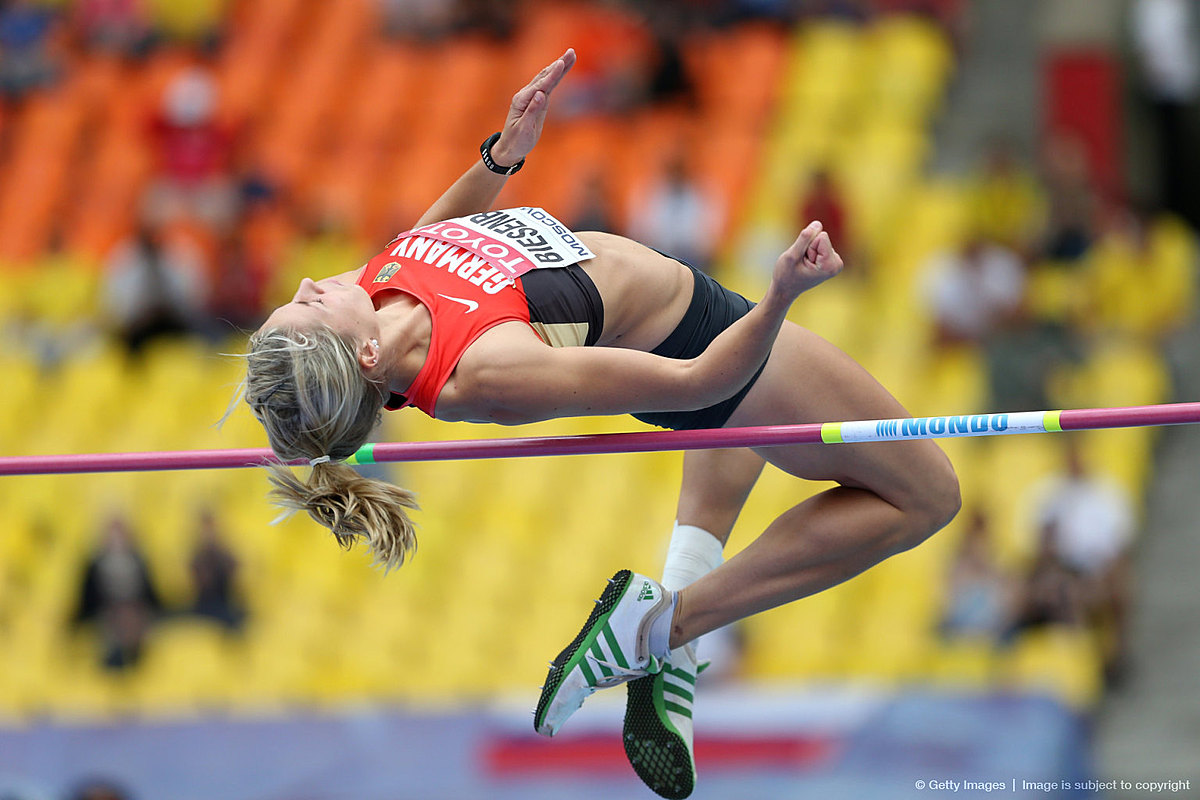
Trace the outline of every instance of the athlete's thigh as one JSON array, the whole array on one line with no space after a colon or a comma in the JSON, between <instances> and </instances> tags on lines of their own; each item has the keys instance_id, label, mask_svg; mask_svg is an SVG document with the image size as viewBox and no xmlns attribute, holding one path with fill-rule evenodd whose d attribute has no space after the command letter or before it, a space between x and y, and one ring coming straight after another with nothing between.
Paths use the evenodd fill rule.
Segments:
<instances>
[{"instance_id":1,"label":"athlete's thigh","mask_svg":"<svg viewBox=\"0 0 1200 800\"><path fill-rule=\"evenodd\" d=\"M726 541L763 467L763 459L747 448L700 450L687 451L684 456L682 481L677 511L677 522L701 527L722 541Z\"/></svg>"},{"instance_id":2,"label":"athlete's thigh","mask_svg":"<svg viewBox=\"0 0 1200 800\"><path fill-rule=\"evenodd\" d=\"M908 411L871 375L844 352L816 334L787 322L780 334L764 372L728 422L728 426L742 426L906 417ZM920 493L930 474L944 472L949 464L938 445L927 440L883 443L841 444L812 444L757 448L756 452L774 465L798 477L815 480L832 480L846 485L870 489L891 502L902 504L906 499Z\"/></svg>"}]
</instances>

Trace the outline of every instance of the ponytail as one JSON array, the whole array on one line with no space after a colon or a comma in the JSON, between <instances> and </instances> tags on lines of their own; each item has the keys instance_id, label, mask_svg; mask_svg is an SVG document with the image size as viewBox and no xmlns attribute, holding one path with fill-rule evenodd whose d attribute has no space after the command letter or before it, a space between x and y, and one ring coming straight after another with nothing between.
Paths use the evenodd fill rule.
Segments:
<instances>
[{"instance_id":1,"label":"ponytail","mask_svg":"<svg viewBox=\"0 0 1200 800\"><path fill-rule=\"evenodd\" d=\"M304 482L286 465L274 464L268 467L272 500L288 509L307 512L315 521L330 529L343 549L350 549L357 539L364 541L379 563L388 569L400 566L416 549L415 529L405 510L418 508L413 493L385 482L366 478L338 460L351 456L367 439L380 418L384 400L384 387L364 375L356 358L354 341L323 326L305 332L278 328L257 331L251 338L243 396L265 429L274 453L284 460L308 459L313 468Z\"/></svg>"},{"instance_id":2,"label":"ponytail","mask_svg":"<svg viewBox=\"0 0 1200 800\"><path fill-rule=\"evenodd\" d=\"M279 464L269 465L269 478L273 486L270 496L278 505L298 511L305 511L318 523L330 529L340 546L348 551L357 540L363 540L375 557L375 561L387 570L400 566L417 548L415 528L405 509L418 509L413 493L389 483L364 477L347 465L334 462L314 464L307 482L301 481L289 467Z\"/></svg>"}]
</instances>

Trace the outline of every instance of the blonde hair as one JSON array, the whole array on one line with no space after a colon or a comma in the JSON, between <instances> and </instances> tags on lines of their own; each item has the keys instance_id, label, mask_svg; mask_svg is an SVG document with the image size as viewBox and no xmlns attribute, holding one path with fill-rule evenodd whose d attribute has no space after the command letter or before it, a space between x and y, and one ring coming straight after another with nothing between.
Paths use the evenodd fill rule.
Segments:
<instances>
[{"instance_id":1,"label":"blonde hair","mask_svg":"<svg viewBox=\"0 0 1200 800\"><path fill-rule=\"evenodd\" d=\"M366 478L347 465L336 463L354 454L366 441L381 417L384 398L383 388L362 374L353 341L323 327L305 332L279 328L260 330L251 336L247 355L247 375L243 387L245 399L265 429L273 452L283 461L312 460L326 455L335 460L314 464L307 481L301 481L287 465L274 464L269 467L272 500L286 508L306 511L315 521L331 530L339 545L348 550L361 538L385 569L400 566L416 547L415 529L405 510L418 508L412 493L387 482Z\"/></svg>"}]
</instances>

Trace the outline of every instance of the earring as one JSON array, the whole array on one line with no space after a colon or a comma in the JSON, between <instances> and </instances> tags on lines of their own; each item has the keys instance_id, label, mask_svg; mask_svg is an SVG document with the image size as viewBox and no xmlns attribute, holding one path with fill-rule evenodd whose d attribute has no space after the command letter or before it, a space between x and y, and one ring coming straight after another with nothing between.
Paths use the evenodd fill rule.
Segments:
<instances>
[{"instance_id":1,"label":"earring","mask_svg":"<svg viewBox=\"0 0 1200 800\"><path fill-rule=\"evenodd\" d=\"M379 343L378 339L371 339L370 342L373 346L377 348L379 347Z\"/></svg>"}]
</instances>

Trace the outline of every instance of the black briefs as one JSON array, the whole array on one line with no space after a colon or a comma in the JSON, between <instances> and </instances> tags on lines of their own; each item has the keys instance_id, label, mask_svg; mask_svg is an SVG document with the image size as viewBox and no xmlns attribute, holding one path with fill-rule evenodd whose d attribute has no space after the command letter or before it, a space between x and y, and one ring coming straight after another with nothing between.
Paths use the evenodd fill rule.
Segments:
<instances>
[{"instance_id":1,"label":"black briefs","mask_svg":"<svg viewBox=\"0 0 1200 800\"><path fill-rule=\"evenodd\" d=\"M694 277L694 290L690 305L676 328L652 353L670 358L689 359L698 356L723 331L753 308L754 304L740 295L722 286L709 276L689 265ZM758 379L766 365L765 361L746 384L733 396L716 404L699 410L680 412L653 412L632 415L638 420L661 427L678 430L689 430L722 427Z\"/></svg>"}]
</instances>

